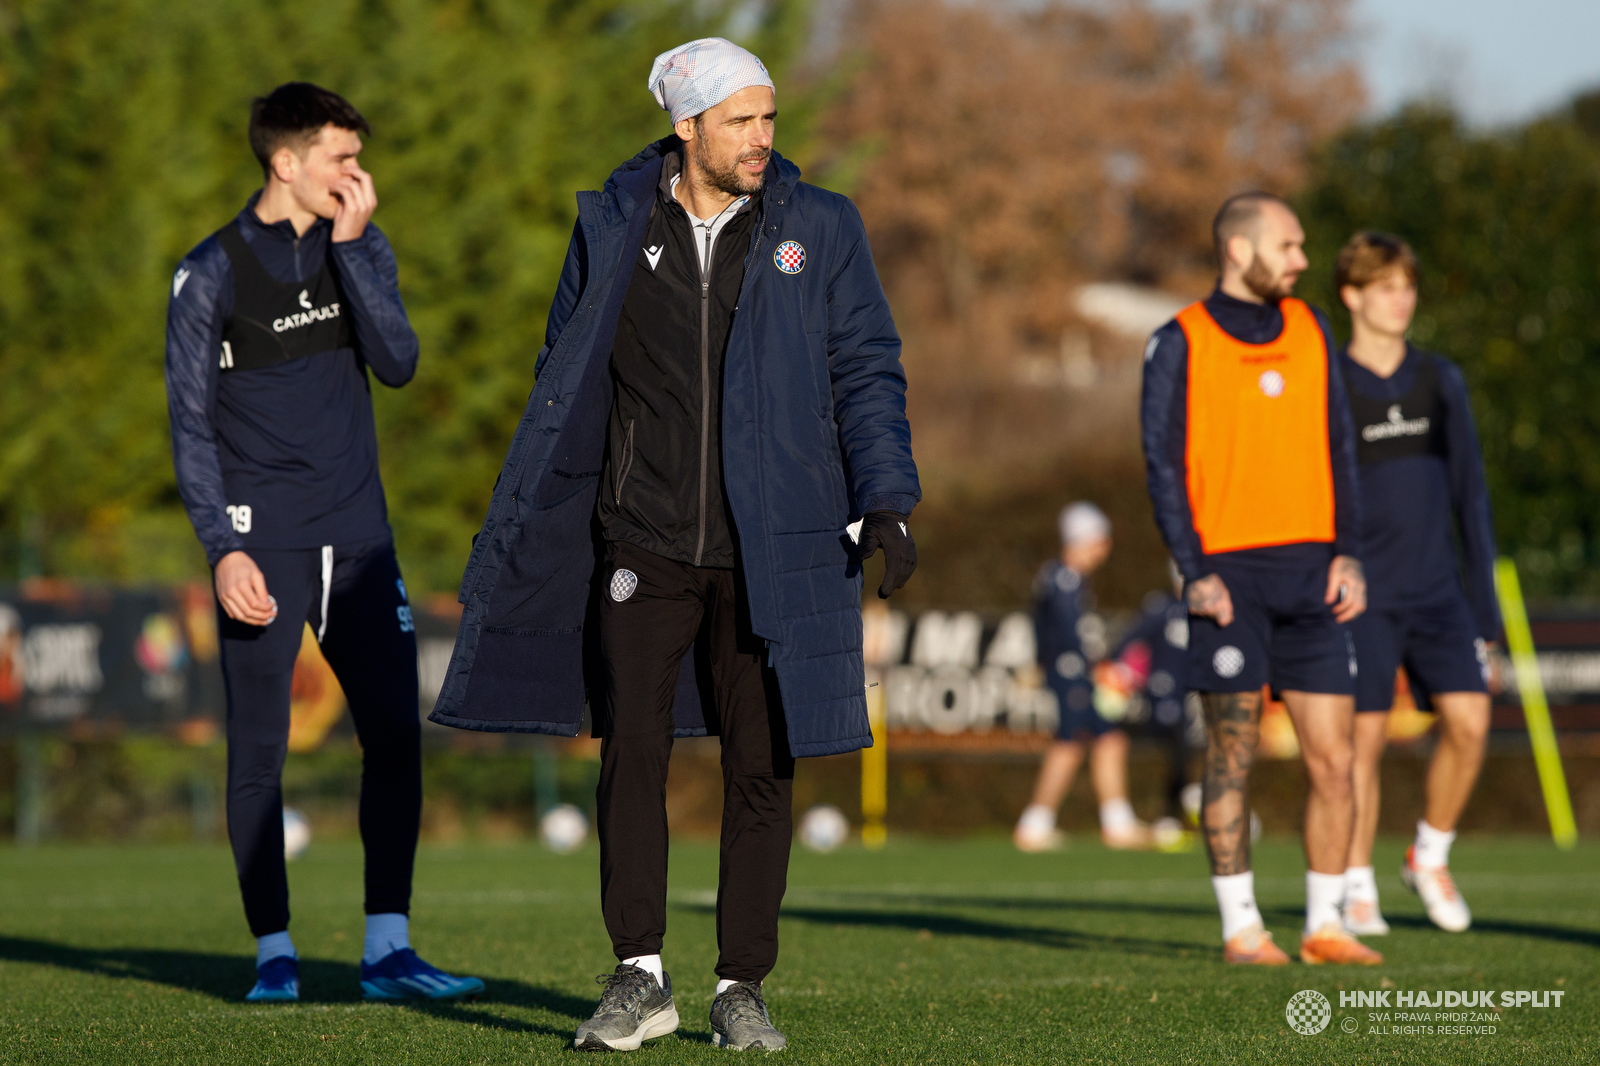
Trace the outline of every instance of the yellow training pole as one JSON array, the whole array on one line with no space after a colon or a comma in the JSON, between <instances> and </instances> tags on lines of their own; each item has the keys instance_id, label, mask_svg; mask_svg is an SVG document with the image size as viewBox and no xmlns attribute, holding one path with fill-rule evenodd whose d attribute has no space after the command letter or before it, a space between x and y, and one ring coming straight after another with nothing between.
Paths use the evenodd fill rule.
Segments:
<instances>
[{"instance_id":1,"label":"yellow training pole","mask_svg":"<svg viewBox=\"0 0 1600 1066\"><path fill-rule=\"evenodd\" d=\"M1557 846L1565 850L1575 847L1577 835L1574 817L1536 656L1525 606L1515 565L1511 558L1501 557L1496 562L1495 573L1506 633L1552 835Z\"/></svg>"},{"instance_id":2,"label":"yellow training pole","mask_svg":"<svg viewBox=\"0 0 1600 1066\"><path fill-rule=\"evenodd\" d=\"M868 848L874 850L882 848L886 842L887 832L884 822L887 810L887 762L886 693L883 684L870 683L866 691L869 721L873 739L873 747L862 749L861 776L861 804L863 817L862 842Z\"/></svg>"}]
</instances>

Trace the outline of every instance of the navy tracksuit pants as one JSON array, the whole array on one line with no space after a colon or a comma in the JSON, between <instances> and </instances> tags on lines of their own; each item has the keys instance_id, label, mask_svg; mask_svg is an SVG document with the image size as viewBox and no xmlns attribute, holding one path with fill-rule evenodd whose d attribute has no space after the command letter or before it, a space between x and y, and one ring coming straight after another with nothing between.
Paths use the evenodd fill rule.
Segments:
<instances>
[{"instance_id":1,"label":"navy tracksuit pants","mask_svg":"<svg viewBox=\"0 0 1600 1066\"><path fill-rule=\"evenodd\" d=\"M227 695L228 827L246 914L253 936L285 931L290 920L284 853L281 776L287 748L292 674L306 623L320 636L321 650L343 688L364 754L358 823L365 850L365 909L367 913L408 913L422 798L416 642L410 609L391 542L385 541L342 548L250 551L280 609L276 621L261 628L230 619L218 606L221 657Z\"/></svg>"}]
</instances>

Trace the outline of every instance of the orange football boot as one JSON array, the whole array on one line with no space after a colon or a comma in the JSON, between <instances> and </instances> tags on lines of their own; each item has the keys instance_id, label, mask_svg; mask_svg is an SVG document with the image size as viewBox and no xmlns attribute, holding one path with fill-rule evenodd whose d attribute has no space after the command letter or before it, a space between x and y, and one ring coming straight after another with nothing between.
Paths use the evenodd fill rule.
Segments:
<instances>
[{"instance_id":1,"label":"orange football boot","mask_svg":"<svg viewBox=\"0 0 1600 1066\"><path fill-rule=\"evenodd\" d=\"M1272 934L1257 923L1235 935L1226 942L1224 948L1224 960L1232 964L1261 965L1286 965L1291 961L1286 953L1273 942Z\"/></svg>"},{"instance_id":2,"label":"orange football boot","mask_svg":"<svg viewBox=\"0 0 1600 1066\"><path fill-rule=\"evenodd\" d=\"M1339 964L1377 966L1383 963L1383 955L1361 943L1344 931L1338 923L1328 922L1313 933L1302 937L1300 955L1302 962L1313 965L1324 964Z\"/></svg>"}]
</instances>

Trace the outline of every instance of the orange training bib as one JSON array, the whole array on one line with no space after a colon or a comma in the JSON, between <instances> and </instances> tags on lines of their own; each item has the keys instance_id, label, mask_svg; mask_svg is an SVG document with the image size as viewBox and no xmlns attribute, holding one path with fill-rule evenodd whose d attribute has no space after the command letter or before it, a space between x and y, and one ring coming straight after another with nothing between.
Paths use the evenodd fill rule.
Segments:
<instances>
[{"instance_id":1,"label":"orange training bib","mask_svg":"<svg viewBox=\"0 0 1600 1066\"><path fill-rule=\"evenodd\" d=\"M1328 352L1324 337L1309 306L1298 299L1282 300L1284 327L1277 340L1260 346L1241 342L1222 329L1199 302L1188 306L1177 317L1189 346L1186 458L1188 494L1194 525L1207 554L1275 545L1334 541L1334 496L1328 428Z\"/></svg>"}]
</instances>

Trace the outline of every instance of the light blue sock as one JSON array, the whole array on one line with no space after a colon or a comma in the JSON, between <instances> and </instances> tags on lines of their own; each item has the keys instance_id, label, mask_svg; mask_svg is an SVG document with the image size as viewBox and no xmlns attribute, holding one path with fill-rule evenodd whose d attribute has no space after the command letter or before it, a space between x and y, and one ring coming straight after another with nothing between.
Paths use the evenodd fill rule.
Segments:
<instances>
[{"instance_id":1,"label":"light blue sock","mask_svg":"<svg viewBox=\"0 0 1600 1066\"><path fill-rule=\"evenodd\" d=\"M392 912L367 915L363 960L367 965L372 965L396 951L410 947L409 936L408 915L401 913Z\"/></svg>"},{"instance_id":2,"label":"light blue sock","mask_svg":"<svg viewBox=\"0 0 1600 1066\"><path fill-rule=\"evenodd\" d=\"M274 958L285 956L297 959L297 953L287 930L257 938L257 967Z\"/></svg>"}]
</instances>

